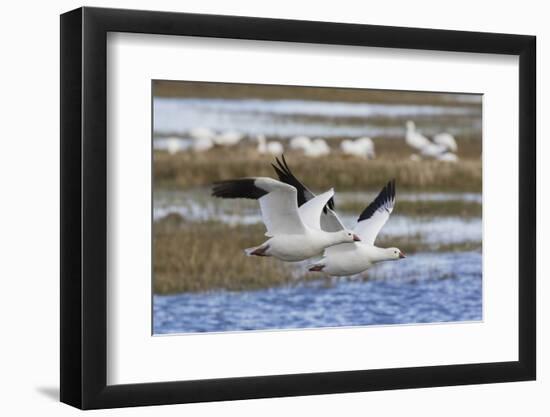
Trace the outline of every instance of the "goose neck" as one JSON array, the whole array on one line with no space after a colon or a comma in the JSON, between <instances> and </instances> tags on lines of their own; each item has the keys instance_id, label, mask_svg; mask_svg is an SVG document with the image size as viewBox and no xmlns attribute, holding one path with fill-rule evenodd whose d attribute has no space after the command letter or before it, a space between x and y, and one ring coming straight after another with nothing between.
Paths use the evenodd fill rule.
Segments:
<instances>
[{"instance_id":1,"label":"goose neck","mask_svg":"<svg viewBox=\"0 0 550 417\"><path fill-rule=\"evenodd\" d=\"M374 246L372 246L371 250L370 248L372 262L374 263L378 262L385 261L392 258L387 254L387 252L385 248L381 248Z\"/></svg>"}]
</instances>

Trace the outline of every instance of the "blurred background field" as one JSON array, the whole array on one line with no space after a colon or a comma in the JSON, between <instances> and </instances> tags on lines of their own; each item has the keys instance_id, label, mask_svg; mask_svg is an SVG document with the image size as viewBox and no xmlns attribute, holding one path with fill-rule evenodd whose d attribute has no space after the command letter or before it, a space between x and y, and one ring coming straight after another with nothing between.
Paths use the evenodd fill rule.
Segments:
<instances>
[{"instance_id":1,"label":"blurred background field","mask_svg":"<svg viewBox=\"0 0 550 417\"><path fill-rule=\"evenodd\" d=\"M342 155L335 152L318 158L311 158L292 152L285 152L285 157L295 166L300 167L300 179L313 188L323 190L333 187L337 190L351 191L356 189L367 190L379 187L392 178L396 178L400 190L421 191L459 191L480 192L482 175L481 162L479 155L474 159L465 156L455 164L433 160L411 161L402 144L395 140L379 141L383 144L375 146L380 156L373 160L365 160ZM247 149L243 146L230 149L213 149L206 154L180 153L172 155L162 151L155 152L154 163L154 176L155 186L161 189L181 189L204 186L222 178L235 178L247 176L273 176L274 172L270 164L274 162L274 156L258 155L251 149ZM391 153L391 148L398 148L395 153ZM385 150L388 156L384 156Z\"/></svg>"},{"instance_id":2,"label":"blurred background field","mask_svg":"<svg viewBox=\"0 0 550 417\"><path fill-rule=\"evenodd\" d=\"M481 95L188 82L153 81L153 195L154 329L155 333L235 330L469 320L481 319L482 179L482 108ZM246 258L241 250L266 240L257 202L244 200L220 200L210 197L209 186L216 180L250 176L275 176L270 165L282 151L296 176L316 192L335 187L337 210L349 226L389 179L397 178L397 206L376 244L398 246L410 256L404 261L380 265L357 277L334 279L307 272L307 263L287 264L271 259ZM441 132L452 136L457 147L445 147L435 142ZM414 146L417 138L429 140L427 147ZM405 129L408 120L414 121L415 129Z\"/></svg>"},{"instance_id":3,"label":"blurred background field","mask_svg":"<svg viewBox=\"0 0 550 417\"><path fill-rule=\"evenodd\" d=\"M156 81L154 85L154 146L155 150L154 181L159 187L180 188L205 185L217 179L249 175L271 175L269 164L273 159L269 152L259 153L257 135L263 135L270 141L281 143L286 156L301 167L304 181L314 187L334 187L347 190L381 185L389 177L396 177L402 189L421 189L465 191L481 191L481 96L373 90L245 85L233 84L177 82ZM451 164L428 158L421 163L411 160L411 155L418 153L405 143L405 122L413 118L418 130L428 136L443 132L452 133L458 144L457 163ZM201 126L219 134L226 132L241 135L241 140L230 146L213 146L204 152L189 152L195 139L189 134ZM295 136L320 137L329 145L330 153L314 158L305 156L301 149L293 149L288 144ZM368 161L342 152L341 142L366 136L373 141L376 157ZM170 140L179 144L182 151L170 154L167 150ZM324 176L316 175L322 165Z\"/></svg>"}]
</instances>

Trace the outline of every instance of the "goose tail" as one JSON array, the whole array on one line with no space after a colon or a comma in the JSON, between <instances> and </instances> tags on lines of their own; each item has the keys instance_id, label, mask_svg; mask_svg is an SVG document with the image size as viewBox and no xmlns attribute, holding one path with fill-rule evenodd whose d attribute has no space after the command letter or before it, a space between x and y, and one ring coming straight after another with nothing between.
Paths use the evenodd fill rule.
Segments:
<instances>
[{"instance_id":1,"label":"goose tail","mask_svg":"<svg viewBox=\"0 0 550 417\"><path fill-rule=\"evenodd\" d=\"M269 245L264 245L248 248L244 250L246 256L271 256L267 254L266 253L269 248Z\"/></svg>"}]
</instances>

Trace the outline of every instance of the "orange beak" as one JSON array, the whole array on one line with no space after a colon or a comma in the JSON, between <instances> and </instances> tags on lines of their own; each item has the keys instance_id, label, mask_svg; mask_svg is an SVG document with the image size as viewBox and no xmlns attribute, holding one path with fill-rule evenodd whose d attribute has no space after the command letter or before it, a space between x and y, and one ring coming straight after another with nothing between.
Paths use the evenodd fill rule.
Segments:
<instances>
[{"instance_id":1,"label":"orange beak","mask_svg":"<svg viewBox=\"0 0 550 417\"><path fill-rule=\"evenodd\" d=\"M399 256L399 258L403 259L401 258L406 258L405 254L404 253L400 251Z\"/></svg>"},{"instance_id":2,"label":"orange beak","mask_svg":"<svg viewBox=\"0 0 550 417\"><path fill-rule=\"evenodd\" d=\"M361 240L355 233L353 236L353 240L356 241L361 241Z\"/></svg>"}]
</instances>

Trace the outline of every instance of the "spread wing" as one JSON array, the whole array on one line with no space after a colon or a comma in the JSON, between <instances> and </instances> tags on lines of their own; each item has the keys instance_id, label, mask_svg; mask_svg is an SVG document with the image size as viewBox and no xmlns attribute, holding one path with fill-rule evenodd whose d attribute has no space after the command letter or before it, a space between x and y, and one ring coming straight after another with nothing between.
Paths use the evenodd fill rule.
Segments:
<instances>
[{"instance_id":1,"label":"spread wing","mask_svg":"<svg viewBox=\"0 0 550 417\"><path fill-rule=\"evenodd\" d=\"M264 177L238 179L216 182L213 187L212 195L221 198L242 198L255 199L259 201L263 220L266 227L268 236L273 236L279 234L301 234L306 231L306 227L298 211L297 198L297 191L295 187L273 179Z\"/></svg>"},{"instance_id":2,"label":"spread wing","mask_svg":"<svg viewBox=\"0 0 550 417\"><path fill-rule=\"evenodd\" d=\"M389 218L395 204L395 180L391 180L380 192L376 198L372 201L370 205L365 208L359 217L354 232L360 237L362 242L366 244L374 244L376 237Z\"/></svg>"},{"instance_id":3,"label":"spread wing","mask_svg":"<svg viewBox=\"0 0 550 417\"><path fill-rule=\"evenodd\" d=\"M278 176L279 180L293 186L297 189L298 205L299 207L309 200L315 197L314 193L300 181L296 178L289 167L283 154L280 161L277 157L276 160L277 165L273 164L272 165ZM334 210L334 200L332 197L327 204L328 208Z\"/></svg>"},{"instance_id":4,"label":"spread wing","mask_svg":"<svg viewBox=\"0 0 550 417\"><path fill-rule=\"evenodd\" d=\"M336 213L336 212L329 208L325 207L325 211L321 215L321 229L327 232L334 232L346 229L345 227Z\"/></svg>"},{"instance_id":5,"label":"spread wing","mask_svg":"<svg viewBox=\"0 0 550 417\"><path fill-rule=\"evenodd\" d=\"M281 161L276 157L276 165L272 164L273 167L281 181L293 186L297 189L297 194L298 204L301 213L304 204L315 197L315 194L306 186L302 182L296 178L290 169L283 154ZM328 201L323 210L320 220L321 229L328 232L333 232L342 230L345 228L337 215L334 211L334 199L332 196Z\"/></svg>"},{"instance_id":6,"label":"spread wing","mask_svg":"<svg viewBox=\"0 0 550 417\"><path fill-rule=\"evenodd\" d=\"M312 228L321 230L321 218L324 208L327 204L329 200L333 197L334 193L333 189L312 198L299 207L299 213L302 220L307 225Z\"/></svg>"}]
</instances>

